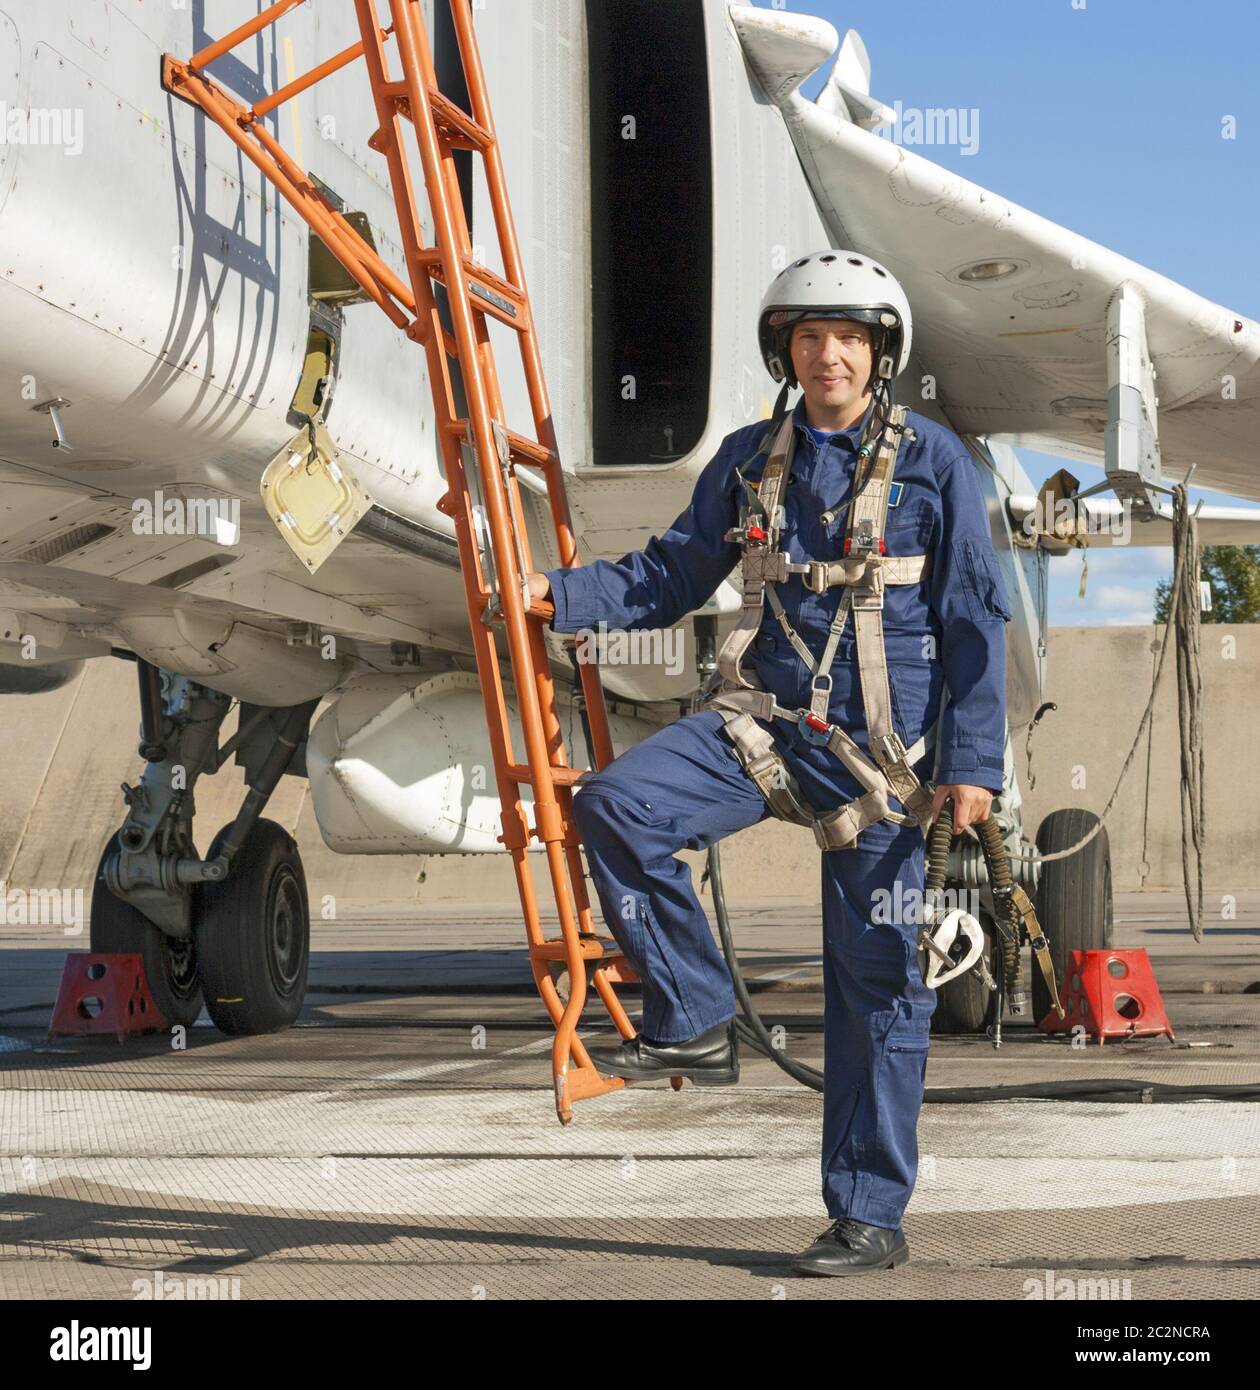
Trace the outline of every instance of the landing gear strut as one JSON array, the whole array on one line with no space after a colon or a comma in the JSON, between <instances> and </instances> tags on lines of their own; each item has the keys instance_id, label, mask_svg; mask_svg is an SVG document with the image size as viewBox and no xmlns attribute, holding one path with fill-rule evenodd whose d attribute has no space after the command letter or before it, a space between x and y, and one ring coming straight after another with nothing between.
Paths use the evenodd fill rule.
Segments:
<instances>
[{"instance_id":1,"label":"landing gear strut","mask_svg":"<svg viewBox=\"0 0 1260 1390\"><path fill-rule=\"evenodd\" d=\"M193 934L175 937L161 930L133 905L113 894L105 880L106 866L119 853L119 837L116 832L106 844L96 874L90 909L90 945L94 952L139 954L142 958L147 981L155 1004L172 1025L191 1026L201 1010L201 986Z\"/></svg>"},{"instance_id":2,"label":"landing gear strut","mask_svg":"<svg viewBox=\"0 0 1260 1390\"><path fill-rule=\"evenodd\" d=\"M200 1012L203 995L213 1021L228 1033L273 1032L295 1020L305 991L309 945L309 913L304 875L296 842L277 824L259 817L279 779L291 765L318 702L281 709L242 707L239 731L220 748L217 734L231 703L227 696L138 660L141 713L141 755L148 763L139 786L123 788L129 811L126 821L105 847L98 870L91 907L91 946L94 951L140 953L155 1001L172 1024L190 1026ZM249 789L236 819L217 834L205 861L198 858L193 841L194 785L201 773L214 773L239 749Z\"/></svg>"}]
</instances>

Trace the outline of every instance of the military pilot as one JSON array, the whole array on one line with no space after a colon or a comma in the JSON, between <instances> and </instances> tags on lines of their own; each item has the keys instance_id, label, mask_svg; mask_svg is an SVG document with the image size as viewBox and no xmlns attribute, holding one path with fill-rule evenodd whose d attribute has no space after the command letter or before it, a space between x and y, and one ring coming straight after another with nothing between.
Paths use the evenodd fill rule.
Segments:
<instances>
[{"instance_id":1,"label":"military pilot","mask_svg":"<svg viewBox=\"0 0 1260 1390\"><path fill-rule=\"evenodd\" d=\"M921 981L914 904L923 887L925 831L949 797L956 831L985 818L1002 787L1006 731L1004 623L1010 616L973 460L950 429L892 402L891 384L910 358L912 323L907 298L891 272L862 254L830 249L797 259L773 280L761 306L757 332L768 371L784 385L773 417L731 432L698 478L690 504L662 536L620 559L529 575L530 593L555 602L554 631L662 629L697 609L737 570L742 592L741 621L721 648L720 687L707 689L702 707L625 752L580 787L573 807L608 927L642 978L642 1033L631 1040L588 1048L600 1070L633 1079L684 1075L699 1084L729 1084L739 1079L733 986L679 850L700 850L773 814L813 828L821 852L825 1003L822 1197L833 1224L792 1265L803 1274L845 1275L892 1267L909 1259L901 1219L913 1188L934 993ZM788 415L787 390L798 385L803 395ZM763 875L768 895L778 882L772 863Z\"/></svg>"}]
</instances>

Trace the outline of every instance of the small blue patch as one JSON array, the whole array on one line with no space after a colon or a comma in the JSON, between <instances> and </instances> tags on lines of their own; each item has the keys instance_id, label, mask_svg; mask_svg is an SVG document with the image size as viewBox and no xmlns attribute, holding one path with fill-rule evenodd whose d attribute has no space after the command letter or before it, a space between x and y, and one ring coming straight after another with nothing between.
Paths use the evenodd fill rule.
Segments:
<instances>
[{"instance_id":1,"label":"small blue patch","mask_svg":"<svg viewBox=\"0 0 1260 1390\"><path fill-rule=\"evenodd\" d=\"M893 481L889 486L888 507L896 507L901 502L904 488L904 483L899 481Z\"/></svg>"}]
</instances>

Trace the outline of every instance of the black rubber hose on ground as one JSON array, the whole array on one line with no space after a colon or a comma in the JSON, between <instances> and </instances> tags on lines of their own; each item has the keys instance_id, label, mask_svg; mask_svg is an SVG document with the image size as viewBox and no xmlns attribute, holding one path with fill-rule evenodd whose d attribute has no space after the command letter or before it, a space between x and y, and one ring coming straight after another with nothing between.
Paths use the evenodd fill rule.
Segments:
<instances>
[{"instance_id":1,"label":"black rubber hose on ground","mask_svg":"<svg viewBox=\"0 0 1260 1390\"><path fill-rule=\"evenodd\" d=\"M1260 1088L1253 1083L1172 1085L1125 1078L1100 1078L972 1087L928 1088L924 1095L924 1103L965 1104L1020 1099L1053 1099L1115 1103L1183 1102L1193 1100L1243 1100L1260 1098ZM823 1073L790 1057L774 1045L765 1026L752 1003L736 955L726 907L718 846L713 844L708 851L708 873L723 953L745 1018L736 1022L738 1036L749 1046L767 1056L796 1081L816 1091L823 1090ZM938 846L947 832L938 832Z\"/></svg>"},{"instance_id":2,"label":"black rubber hose on ground","mask_svg":"<svg viewBox=\"0 0 1260 1390\"><path fill-rule=\"evenodd\" d=\"M708 849L708 872L723 953L730 972L736 996L745 1016L743 1021L736 1020L737 1035L753 1049L764 1054L795 1080L817 1091L823 1090L823 1072L793 1059L775 1046L763 1022L753 1005L741 972L732 937L723 888L719 847L715 844Z\"/></svg>"}]
</instances>

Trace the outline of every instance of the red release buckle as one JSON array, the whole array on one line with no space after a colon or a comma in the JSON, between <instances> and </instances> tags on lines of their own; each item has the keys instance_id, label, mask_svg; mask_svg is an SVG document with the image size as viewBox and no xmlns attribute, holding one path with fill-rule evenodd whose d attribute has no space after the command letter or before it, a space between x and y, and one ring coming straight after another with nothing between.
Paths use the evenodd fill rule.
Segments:
<instances>
[{"instance_id":1,"label":"red release buckle","mask_svg":"<svg viewBox=\"0 0 1260 1390\"><path fill-rule=\"evenodd\" d=\"M768 533L758 525L753 524L746 528L746 535L749 540L760 542L768 539Z\"/></svg>"},{"instance_id":2,"label":"red release buckle","mask_svg":"<svg viewBox=\"0 0 1260 1390\"><path fill-rule=\"evenodd\" d=\"M844 542L843 553L844 556L849 556L851 552L852 537L846 537ZM882 556L887 554L884 538L880 536L878 544L878 551Z\"/></svg>"},{"instance_id":3,"label":"red release buckle","mask_svg":"<svg viewBox=\"0 0 1260 1390\"><path fill-rule=\"evenodd\" d=\"M827 733L830 729L831 725L825 720L812 713L807 713L804 718L804 722L810 727L816 731L822 733Z\"/></svg>"}]
</instances>

